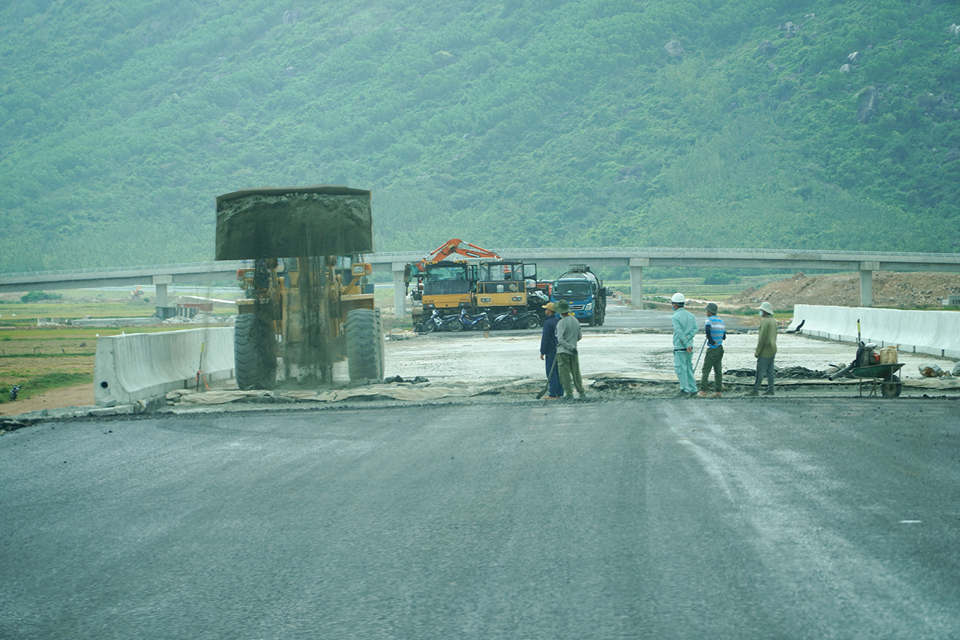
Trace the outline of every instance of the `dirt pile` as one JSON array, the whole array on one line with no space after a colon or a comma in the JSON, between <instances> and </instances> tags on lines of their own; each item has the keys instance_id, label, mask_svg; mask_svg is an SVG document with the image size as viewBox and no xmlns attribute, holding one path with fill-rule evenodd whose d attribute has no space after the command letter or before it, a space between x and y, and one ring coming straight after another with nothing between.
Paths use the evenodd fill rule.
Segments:
<instances>
[{"instance_id":1,"label":"dirt pile","mask_svg":"<svg viewBox=\"0 0 960 640\"><path fill-rule=\"evenodd\" d=\"M758 289L750 288L727 299L726 304L733 306L755 306L764 301L769 301L775 309L790 309L796 304L844 306L860 306L860 282L858 273L811 276L799 272L790 278L768 284ZM915 272L907 273L873 272L873 305L879 307L899 307L938 306L942 297L960 294L960 274Z\"/></svg>"}]
</instances>

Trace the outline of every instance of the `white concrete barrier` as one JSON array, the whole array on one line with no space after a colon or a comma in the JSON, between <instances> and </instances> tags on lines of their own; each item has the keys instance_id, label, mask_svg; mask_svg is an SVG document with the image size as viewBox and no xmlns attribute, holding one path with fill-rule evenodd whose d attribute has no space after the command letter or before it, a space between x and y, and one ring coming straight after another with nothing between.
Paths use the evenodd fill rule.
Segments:
<instances>
[{"instance_id":1,"label":"white concrete barrier","mask_svg":"<svg viewBox=\"0 0 960 640\"><path fill-rule=\"evenodd\" d=\"M857 338L857 322L859 318L861 338L865 343L873 342L880 346L899 345L901 351L928 354L948 358L960 358L960 312L950 311L917 311L848 307L804 305L796 305L790 329L794 329L803 321L802 334L842 341L855 342Z\"/></svg>"},{"instance_id":2,"label":"white concrete barrier","mask_svg":"<svg viewBox=\"0 0 960 640\"><path fill-rule=\"evenodd\" d=\"M231 378L234 374L234 327L217 327L155 333L142 333L99 338L97 343L94 374L95 402L97 406L113 406L133 403L138 400L150 401L172 390L196 386L196 372L201 368L207 382ZM201 365L201 346L203 350Z\"/></svg>"}]
</instances>

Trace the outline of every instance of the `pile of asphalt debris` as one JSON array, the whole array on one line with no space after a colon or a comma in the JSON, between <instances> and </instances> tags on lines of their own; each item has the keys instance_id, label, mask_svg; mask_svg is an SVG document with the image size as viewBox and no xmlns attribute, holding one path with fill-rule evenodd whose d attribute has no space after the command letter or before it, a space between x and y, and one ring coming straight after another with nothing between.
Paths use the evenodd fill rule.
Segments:
<instances>
[{"instance_id":1,"label":"pile of asphalt debris","mask_svg":"<svg viewBox=\"0 0 960 640\"><path fill-rule=\"evenodd\" d=\"M800 379L822 379L828 377L828 372L813 370L800 366L794 366L783 368L775 367L775 373L777 378L802 380ZM745 377L756 378L756 369L731 369L724 371L724 376L739 377Z\"/></svg>"}]
</instances>

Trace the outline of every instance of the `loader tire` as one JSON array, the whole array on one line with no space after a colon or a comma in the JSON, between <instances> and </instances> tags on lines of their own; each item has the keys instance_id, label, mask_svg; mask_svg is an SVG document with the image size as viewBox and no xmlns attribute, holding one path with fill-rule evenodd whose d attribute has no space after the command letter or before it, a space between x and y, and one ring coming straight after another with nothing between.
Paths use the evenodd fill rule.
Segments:
<instances>
[{"instance_id":1,"label":"loader tire","mask_svg":"<svg viewBox=\"0 0 960 640\"><path fill-rule=\"evenodd\" d=\"M346 322L346 340L349 376L351 381L369 380L382 381L384 377L384 340L379 310L361 309L355 309L348 312Z\"/></svg>"},{"instance_id":2,"label":"loader tire","mask_svg":"<svg viewBox=\"0 0 960 640\"><path fill-rule=\"evenodd\" d=\"M276 354L276 338L269 323L254 313L242 313L236 317L234 350L235 362L235 376L239 390L260 389L273 389L276 384L277 359Z\"/></svg>"}]
</instances>

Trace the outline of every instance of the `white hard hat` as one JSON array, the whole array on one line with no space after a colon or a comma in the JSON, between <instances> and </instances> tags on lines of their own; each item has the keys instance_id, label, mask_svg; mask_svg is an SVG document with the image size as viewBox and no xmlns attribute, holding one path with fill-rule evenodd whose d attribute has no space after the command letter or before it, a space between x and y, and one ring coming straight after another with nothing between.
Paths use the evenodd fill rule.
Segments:
<instances>
[{"instance_id":1,"label":"white hard hat","mask_svg":"<svg viewBox=\"0 0 960 640\"><path fill-rule=\"evenodd\" d=\"M686 303L685 302L685 296L681 293L678 292L673 295L671 299L672 303L682 304Z\"/></svg>"},{"instance_id":2,"label":"white hard hat","mask_svg":"<svg viewBox=\"0 0 960 640\"><path fill-rule=\"evenodd\" d=\"M769 301L762 302L758 309L773 316L774 312L772 305Z\"/></svg>"}]
</instances>

